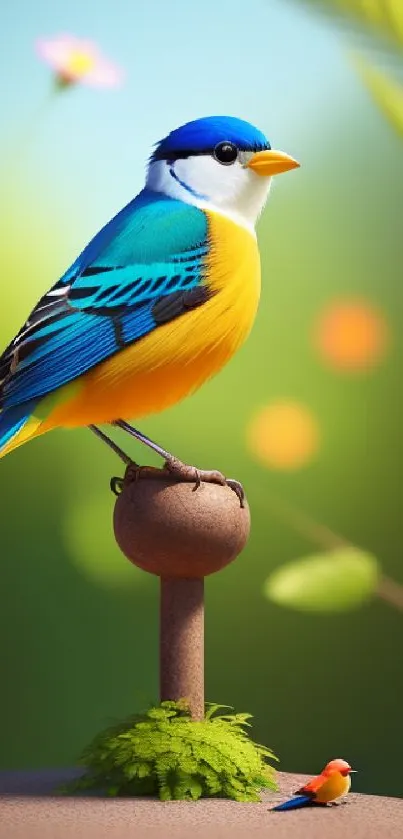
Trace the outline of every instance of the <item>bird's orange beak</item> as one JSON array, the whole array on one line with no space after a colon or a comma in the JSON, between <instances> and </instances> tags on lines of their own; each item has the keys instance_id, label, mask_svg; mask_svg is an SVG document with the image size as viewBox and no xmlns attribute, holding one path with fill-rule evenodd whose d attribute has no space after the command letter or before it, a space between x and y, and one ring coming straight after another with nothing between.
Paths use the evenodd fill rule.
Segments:
<instances>
[{"instance_id":1,"label":"bird's orange beak","mask_svg":"<svg viewBox=\"0 0 403 839\"><path fill-rule=\"evenodd\" d=\"M279 174L300 166L300 164L292 157L280 151L272 150L263 150L253 154L253 155L246 165L246 167L251 169L258 175L269 177Z\"/></svg>"}]
</instances>

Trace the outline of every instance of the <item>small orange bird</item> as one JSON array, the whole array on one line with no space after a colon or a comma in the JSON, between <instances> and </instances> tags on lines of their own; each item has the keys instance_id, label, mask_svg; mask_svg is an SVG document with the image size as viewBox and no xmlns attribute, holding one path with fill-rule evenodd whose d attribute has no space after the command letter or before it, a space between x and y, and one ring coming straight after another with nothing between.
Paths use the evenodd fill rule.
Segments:
<instances>
[{"instance_id":1,"label":"small orange bird","mask_svg":"<svg viewBox=\"0 0 403 839\"><path fill-rule=\"evenodd\" d=\"M295 797L273 808L276 811L289 810L314 804L325 805L337 803L337 800L345 796L350 791L351 781L350 773L355 772L351 767L348 762L342 759L334 759L328 763L319 775L295 792Z\"/></svg>"}]
</instances>

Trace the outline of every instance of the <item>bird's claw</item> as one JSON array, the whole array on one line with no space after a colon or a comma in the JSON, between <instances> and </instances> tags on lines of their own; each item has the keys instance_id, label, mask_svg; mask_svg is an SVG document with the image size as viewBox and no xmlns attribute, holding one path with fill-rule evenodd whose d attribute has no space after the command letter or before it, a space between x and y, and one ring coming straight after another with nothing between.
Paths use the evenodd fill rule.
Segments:
<instances>
[{"instance_id":1,"label":"bird's claw","mask_svg":"<svg viewBox=\"0 0 403 839\"><path fill-rule=\"evenodd\" d=\"M169 475L183 481L194 483L193 491L196 491L200 486L202 482L213 483L223 486L227 486L235 492L239 499L241 508L245 507L244 506L245 493L241 483L233 479L226 479L224 475L218 470L204 470L185 464L177 458L172 457L166 460L164 464L164 468Z\"/></svg>"},{"instance_id":2,"label":"bird's claw","mask_svg":"<svg viewBox=\"0 0 403 839\"><path fill-rule=\"evenodd\" d=\"M242 484L238 481L234 479L226 479L226 484L235 492L239 499L241 508L244 508L245 504L245 492Z\"/></svg>"},{"instance_id":3,"label":"bird's claw","mask_svg":"<svg viewBox=\"0 0 403 839\"><path fill-rule=\"evenodd\" d=\"M113 494L117 496L119 496L121 492L122 492L124 479L115 476L110 479L110 488Z\"/></svg>"},{"instance_id":4,"label":"bird's claw","mask_svg":"<svg viewBox=\"0 0 403 839\"><path fill-rule=\"evenodd\" d=\"M124 478L116 477L112 477L110 480L110 489L116 496L120 495L122 491L125 484L133 481L137 481L139 477L139 473L144 469L146 470L152 467L142 467L133 461L128 463L125 473Z\"/></svg>"}]
</instances>

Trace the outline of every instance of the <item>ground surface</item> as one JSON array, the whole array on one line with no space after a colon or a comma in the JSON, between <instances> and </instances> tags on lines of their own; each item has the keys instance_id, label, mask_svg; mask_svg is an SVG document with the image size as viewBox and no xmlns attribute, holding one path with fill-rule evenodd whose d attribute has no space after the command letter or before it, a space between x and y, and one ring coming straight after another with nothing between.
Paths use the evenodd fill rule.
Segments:
<instances>
[{"instance_id":1,"label":"ground surface","mask_svg":"<svg viewBox=\"0 0 403 839\"><path fill-rule=\"evenodd\" d=\"M67 770L44 770L33 772L0 772L0 839L107 839L216 839L322 839L402 839L403 835L403 800L349 793L346 805L332 808L313 807L292 812L270 812L270 808L295 790L307 776L278 773L279 793L265 793L260 804L212 800L164 803L148 799L65 798L53 794L54 787L70 778L74 773Z\"/></svg>"}]
</instances>

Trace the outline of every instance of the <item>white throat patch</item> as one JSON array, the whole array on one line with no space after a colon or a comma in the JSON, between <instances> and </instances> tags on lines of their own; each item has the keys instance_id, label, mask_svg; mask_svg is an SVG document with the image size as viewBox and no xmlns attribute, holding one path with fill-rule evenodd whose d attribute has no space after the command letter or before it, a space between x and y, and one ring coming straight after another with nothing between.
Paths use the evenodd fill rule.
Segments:
<instances>
[{"instance_id":1,"label":"white throat patch","mask_svg":"<svg viewBox=\"0 0 403 839\"><path fill-rule=\"evenodd\" d=\"M255 225L267 199L271 183L271 178L260 176L237 161L233 165L227 166L222 165L209 155L198 155L170 162L161 159L150 163L146 183L148 189L162 193L205 210L221 213L249 231L255 236Z\"/></svg>"}]
</instances>

